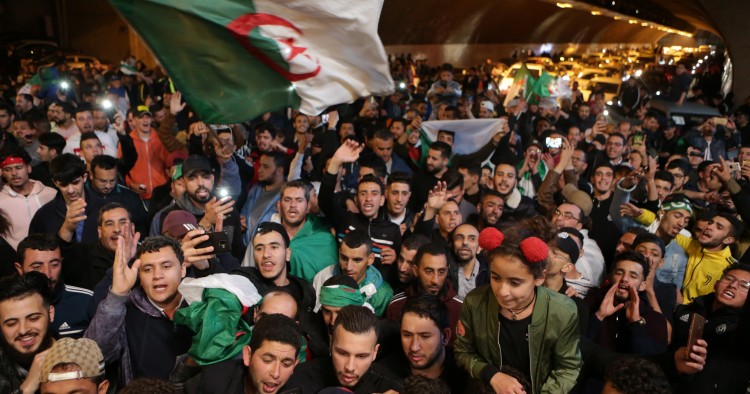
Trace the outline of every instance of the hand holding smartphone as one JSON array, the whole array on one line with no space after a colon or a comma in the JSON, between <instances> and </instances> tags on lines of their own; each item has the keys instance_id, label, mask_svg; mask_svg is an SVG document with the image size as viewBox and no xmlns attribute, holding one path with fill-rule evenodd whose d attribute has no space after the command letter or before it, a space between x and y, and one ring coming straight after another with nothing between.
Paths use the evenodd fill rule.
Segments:
<instances>
[{"instance_id":1,"label":"hand holding smartphone","mask_svg":"<svg viewBox=\"0 0 750 394\"><path fill-rule=\"evenodd\" d=\"M685 355L686 360L691 358L689 356L692 351L692 347L697 343L698 339L702 339L702 336L705 325L705 318L697 313L693 313L691 316L688 341L687 344L687 351Z\"/></svg>"}]
</instances>

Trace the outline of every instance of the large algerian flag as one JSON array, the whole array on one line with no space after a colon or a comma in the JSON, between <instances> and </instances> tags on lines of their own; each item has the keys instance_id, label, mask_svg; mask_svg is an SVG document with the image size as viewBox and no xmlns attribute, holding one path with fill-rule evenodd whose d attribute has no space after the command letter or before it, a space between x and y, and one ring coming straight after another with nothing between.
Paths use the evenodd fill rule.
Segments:
<instances>
[{"instance_id":1,"label":"large algerian flag","mask_svg":"<svg viewBox=\"0 0 750 394\"><path fill-rule=\"evenodd\" d=\"M350 102L371 94L384 95L394 91L384 48L376 32L383 0L340 1L332 0L109 0L146 42L199 115L208 123L235 123L253 118L265 112L289 106L308 114L318 114L331 105Z\"/></svg>"}]
</instances>

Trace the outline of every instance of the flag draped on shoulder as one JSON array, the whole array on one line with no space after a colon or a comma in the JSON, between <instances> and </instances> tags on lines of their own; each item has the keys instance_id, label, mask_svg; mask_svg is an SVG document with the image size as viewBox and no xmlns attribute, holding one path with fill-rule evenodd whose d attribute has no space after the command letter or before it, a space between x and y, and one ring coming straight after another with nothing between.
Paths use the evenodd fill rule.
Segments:
<instances>
[{"instance_id":1,"label":"flag draped on shoulder","mask_svg":"<svg viewBox=\"0 0 750 394\"><path fill-rule=\"evenodd\" d=\"M394 84L390 74L386 54L377 32L383 0L344 2L337 0L251 0L243 1L221 0L109 0L148 45L203 120L212 123L235 123L256 117L265 112L289 106L308 114L318 114L331 105L350 102L370 94L383 95L392 92Z\"/></svg>"}]
</instances>

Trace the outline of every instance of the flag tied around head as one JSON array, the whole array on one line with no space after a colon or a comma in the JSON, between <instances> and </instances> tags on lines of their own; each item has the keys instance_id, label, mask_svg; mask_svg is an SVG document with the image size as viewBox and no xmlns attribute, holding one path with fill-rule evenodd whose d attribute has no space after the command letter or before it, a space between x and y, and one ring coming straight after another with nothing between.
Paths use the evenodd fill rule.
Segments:
<instances>
[{"instance_id":1,"label":"flag tied around head","mask_svg":"<svg viewBox=\"0 0 750 394\"><path fill-rule=\"evenodd\" d=\"M352 2L333 0L180 0L109 0L148 45L202 119L209 123L236 123L257 117L265 112L291 106L307 114L318 114L331 105L351 102L360 97L389 94L394 88L385 52L377 32L383 0L367 0Z\"/></svg>"}]
</instances>

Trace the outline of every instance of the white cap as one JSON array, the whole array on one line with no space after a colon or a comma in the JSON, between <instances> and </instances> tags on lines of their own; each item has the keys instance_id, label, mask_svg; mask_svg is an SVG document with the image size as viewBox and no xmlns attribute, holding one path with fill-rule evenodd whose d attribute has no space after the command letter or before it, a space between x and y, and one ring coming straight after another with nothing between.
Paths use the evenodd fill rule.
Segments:
<instances>
[{"instance_id":1,"label":"white cap","mask_svg":"<svg viewBox=\"0 0 750 394\"><path fill-rule=\"evenodd\" d=\"M494 105L491 101L487 100L480 102L480 107L484 108L490 111L490 112L494 112Z\"/></svg>"}]
</instances>

